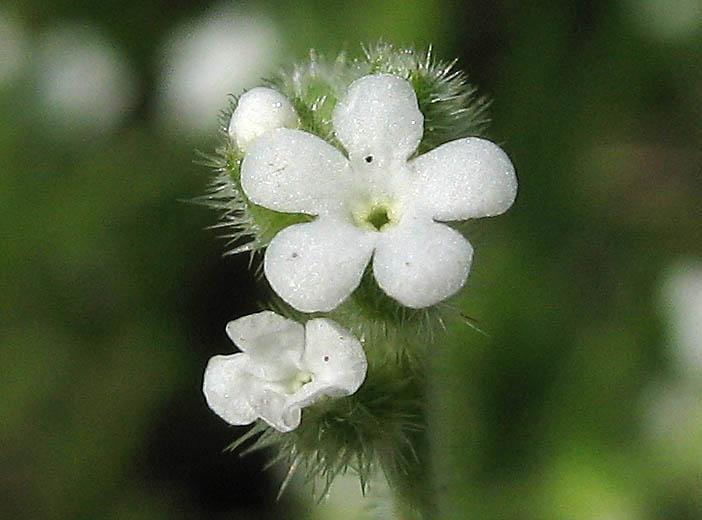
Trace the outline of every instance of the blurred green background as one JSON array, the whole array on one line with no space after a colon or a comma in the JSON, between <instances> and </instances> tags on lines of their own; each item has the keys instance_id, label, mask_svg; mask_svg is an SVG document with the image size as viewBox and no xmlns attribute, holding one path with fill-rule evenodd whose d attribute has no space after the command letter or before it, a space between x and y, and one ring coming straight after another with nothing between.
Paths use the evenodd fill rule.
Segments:
<instances>
[{"instance_id":1,"label":"blurred green background","mask_svg":"<svg viewBox=\"0 0 702 520\"><path fill-rule=\"evenodd\" d=\"M511 156L521 181L515 208L502 217L477 222L470 238L478 253L463 304L487 337L455 322L448 341L432 353L435 380L431 408L434 466L443 518L516 519L701 519L702 515L702 5L699 0L557 1L405 1L212 3L192 0L74 2L66 0L4 0L0 12L0 517L37 519L282 518L356 518L355 487L340 484L328 504L316 508L303 490L274 501L280 474L260 470L266 458L221 452L244 428L231 428L208 410L200 393L202 372L209 356L233 350L223 331L226 321L256 310L259 287L247 269L247 258L220 257L225 243L210 229L217 215L187 201L205 192L210 172L198 163L197 149L208 153L216 143L217 111L235 94L283 64L304 58L309 48L360 55L359 44L384 39L399 45L434 46L438 58L453 59L493 101L490 134Z\"/></svg>"}]
</instances>

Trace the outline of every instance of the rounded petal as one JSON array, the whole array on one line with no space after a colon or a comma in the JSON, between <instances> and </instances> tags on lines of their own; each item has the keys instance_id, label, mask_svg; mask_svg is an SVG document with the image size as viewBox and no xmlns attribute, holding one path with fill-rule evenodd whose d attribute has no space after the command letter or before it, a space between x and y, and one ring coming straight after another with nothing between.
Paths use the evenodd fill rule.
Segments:
<instances>
[{"instance_id":1,"label":"rounded petal","mask_svg":"<svg viewBox=\"0 0 702 520\"><path fill-rule=\"evenodd\" d=\"M235 345L250 355L261 349L266 356L271 343L283 343L301 353L304 348L305 336L304 325L267 310L261 312L245 316L229 322L226 326L226 332Z\"/></svg>"},{"instance_id":2,"label":"rounded petal","mask_svg":"<svg viewBox=\"0 0 702 520\"><path fill-rule=\"evenodd\" d=\"M333 321L325 318L318 318L308 321L305 326L306 336L306 345L301 367L313 374L314 381L337 390L346 395L352 394L359 388L366 376L367 364L365 353L360 343L356 337Z\"/></svg>"},{"instance_id":3,"label":"rounded petal","mask_svg":"<svg viewBox=\"0 0 702 520\"><path fill-rule=\"evenodd\" d=\"M324 212L329 208L337 207L342 203L349 179L348 162L341 152L317 136L302 131L281 128L267 132L252 143L242 163L241 172L241 185L247 197L254 203L276 211L293 213L298 212L316 215Z\"/></svg>"},{"instance_id":4,"label":"rounded petal","mask_svg":"<svg viewBox=\"0 0 702 520\"><path fill-rule=\"evenodd\" d=\"M257 87L248 91L241 96L233 113L228 128L228 134L236 143L239 149L244 150L258 137L271 130L282 127L295 128L299 127L299 120L296 111L288 99L281 93L273 89L265 87Z\"/></svg>"},{"instance_id":5,"label":"rounded petal","mask_svg":"<svg viewBox=\"0 0 702 520\"><path fill-rule=\"evenodd\" d=\"M258 418L258 414L251 402L252 397L258 386L257 381L245 371L246 360L244 354L239 353L225 356L218 355L211 358L208 363L204 375L203 390L208 406L218 415L232 425L243 425L250 424Z\"/></svg>"},{"instance_id":6,"label":"rounded petal","mask_svg":"<svg viewBox=\"0 0 702 520\"><path fill-rule=\"evenodd\" d=\"M264 381L272 381L286 379L298 366L304 349L305 335L304 326L292 320L283 317L271 311L265 311L242 317L227 324L226 331L231 340L243 351L247 353L248 363L246 370L251 374Z\"/></svg>"},{"instance_id":7,"label":"rounded petal","mask_svg":"<svg viewBox=\"0 0 702 520\"><path fill-rule=\"evenodd\" d=\"M378 244L373 262L374 275L379 286L390 296L407 307L420 308L431 306L454 294L463 286L469 273L473 251L472 247L462 235L445 225L429 221L412 223L387 233Z\"/></svg>"},{"instance_id":8,"label":"rounded petal","mask_svg":"<svg viewBox=\"0 0 702 520\"><path fill-rule=\"evenodd\" d=\"M271 286L280 297L293 307L303 312L330 311L350 295L360 282L364 270L372 253L374 241L372 234L365 233L349 223L321 217L317 221L289 226L276 235L267 248L264 259L264 273Z\"/></svg>"},{"instance_id":9,"label":"rounded petal","mask_svg":"<svg viewBox=\"0 0 702 520\"><path fill-rule=\"evenodd\" d=\"M377 159L406 159L418 146L423 134L423 116L419 109L415 92L409 82L399 77L388 74L376 74L362 77L351 84L345 97L340 100L333 112L333 121L337 137L348 152L351 159L366 158L367 163Z\"/></svg>"},{"instance_id":10,"label":"rounded petal","mask_svg":"<svg viewBox=\"0 0 702 520\"><path fill-rule=\"evenodd\" d=\"M463 138L444 144L410 162L410 168L415 171L415 194L418 206L428 210L432 217L438 220L457 220L498 215L507 210L513 203L517 193L517 180L514 167L504 151L492 142L479 138Z\"/></svg>"}]
</instances>

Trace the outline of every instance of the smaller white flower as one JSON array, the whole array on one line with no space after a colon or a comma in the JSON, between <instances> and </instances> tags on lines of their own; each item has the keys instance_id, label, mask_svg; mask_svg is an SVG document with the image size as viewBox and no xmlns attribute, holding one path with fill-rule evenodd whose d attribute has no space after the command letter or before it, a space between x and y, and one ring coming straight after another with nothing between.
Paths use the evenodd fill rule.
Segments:
<instances>
[{"instance_id":1,"label":"smaller white flower","mask_svg":"<svg viewBox=\"0 0 702 520\"><path fill-rule=\"evenodd\" d=\"M354 394L366 377L367 363L362 346L356 338L333 321L323 318L312 319L303 325L269 311L265 311L240 318L227 324L226 330L229 337L243 352L230 355L216 355L209 360L204 376L203 391L209 407L231 425L247 425L260 418L274 428L282 432L292 431L300 424L302 408L311 404L323 396L342 396Z\"/></svg>"},{"instance_id":2,"label":"smaller white flower","mask_svg":"<svg viewBox=\"0 0 702 520\"><path fill-rule=\"evenodd\" d=\"M294 129L299 126L299 120L296 111L288 99L279 92L273 89L264 87L258 87L248 91L241 96L231 118L228 129L228 134L241 150L245 151L251 142L270 130L283 127Z\"/></svg>"}]
</instances>

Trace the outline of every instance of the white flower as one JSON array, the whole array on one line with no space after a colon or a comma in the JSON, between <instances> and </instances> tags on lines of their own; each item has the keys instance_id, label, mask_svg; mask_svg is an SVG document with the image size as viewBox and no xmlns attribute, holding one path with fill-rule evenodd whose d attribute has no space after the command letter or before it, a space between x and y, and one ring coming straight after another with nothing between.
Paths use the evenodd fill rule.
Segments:
<instances>
[{"instance_id":1,"label":"white flower","mask_svg":"<svg viewBox=\"0 0 702 520\"><path fill-rule=\"evenodd\" d=\"M356 338L333 321L323 318L311 319L304 326L268 310L229 322L226 328L227 334L243 352L230 355L216 355L209 360L204 377L203 390L209 407L231 425L247 425L260 418L281 432L291 431L299 425L301 418L301 409L323 396L341 396L353 394L365 379L367 364L362 346Z\"/></svg>"},{"instance_id":2,"label":"white flower","mask_svg":"<svg viewBox=\"0 0 702 520\"><path fill-rule=\"evenodd\" d=\"M423 115L419 110L414 90L406 80L389 74L367 75L351 84L345 97L338 102L332 117L337 138L348 153L348 160L341 152L317 136L302 131L280 128L268 132L251 143L242 165L241 184L250 201L276 211L317 215L316 221L289 226L272 238L265 255L264 272L273 289L294 308L306 312L331 310L349 296L358 285L366 266L372 257L375 280L386 293L407 307L420 308L432 305L454 294L466 282L472 258L472 247L461 234L439 222L497 215L509 208L516 195L517 183L513 165L497 145L479 138L463 138L444 144L421 156L408 160L419 144L423 133Z\"/></svg>"},{"instance_id":3,"label":"white flower","mask_svg":"<svg viewBox=\"0 0 702 520\"><path fill-rule=\"evenodd\" d=\"M250 143L256 138L273 129L282 127L295 128L299 127L299 120L296 112L289 100L279 92L270 88L258 87L248 91L241 96L231 118L228 129L228 134L242 151L246 150Z\"/></svg>"}]
</instances>

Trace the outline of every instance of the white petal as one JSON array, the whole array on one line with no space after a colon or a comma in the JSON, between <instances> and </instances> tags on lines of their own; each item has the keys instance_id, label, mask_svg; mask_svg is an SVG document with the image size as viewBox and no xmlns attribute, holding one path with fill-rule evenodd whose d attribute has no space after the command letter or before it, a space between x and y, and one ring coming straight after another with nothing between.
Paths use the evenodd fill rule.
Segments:
<instances>
[{"instance_id":1,"label":"white petal","mask_svg":"<svg viewBox=\"0 0 702 520\"><path fill-rule=\"evenodd\" d=\"M286 396L277 392L266 390L260 394L253 403L260 416L264 421L277 430L284 433L293 430L299 426L301 419L301 411L300 407L294 404L290 404Z\"/></svg>"},{"instance_id":2,"label":"white petal","mask_svg":"<svg viewBox=\"0 0 702 520\"><path fill-rule=\"evenodd\" d=\"M274 89L263 87L258 87L248 91L241 96L231 118L227 132L241 150L245 150L256 138L273 129L282 127L295 128L299 127L299 120L296 112L289 100L282 94Z\"/></svg>"},{"instance_id":3,"label":"white petal","mask_svg":"<svg viewBox=\"0 0 702 520\"><path fill-rule=\"evenodd\" d=\"M323 396L337 397L350 395L356 392L365 379L367 370L367 360L360 342L349 332L333 321L325 318L315 318L305 324L306 336L306 346L301 365L302 369L310 373L313 381L302 386L293 394L288 397L288 406L293 407L304 407L313 403Z\"/></svg>"},{"instance_id":4,"label":"white petal","mask_svg":"<svg viewBox=\"0 0 702 520\"><path fill-rule=\"evenodd\" d=\"M409 82L399 77L388 74L376 74L362 77L351 84L345 97L339 101L333 113L333 121L337 137L346 149L352 160L369 157L373 160L406 159L418 146L423 133L423 115L419 110L415 93Z\"/></svg>"},{"instance_id":5,"label":"white petal","mask_svg":"<svg viewBox=\"0 0 702 520\"><path fill-rule=\"evenodd\" d=\"M349 223L328 218L321 218L314 222L289 226L277 234L268 246L264 260L264 272L271 286L280 297L296 309L305 312L330 311L346 299L359 284L364 270L371 256L374 240L373 234L364 232Z\"/></svg>"},{"instance_id":6,"label":"white petal","mask_svg":"<svg viewBox=\"0 0 702 520\"><path fill-rule=\"evenodd\" d=\"M461 288L467 279L472 258L472 247L462 235L445 225L430 221L410 223L390 232L383 233L383 239L378 243L373 263L374 275L379 286L389 295L405 306L413 308L421 308L433 305L449 297Z\"/></svg>"},{"instance_id":7,"label":"white petal","mask_svg":"<svg viewBox=\"0 0 702 520\"><path fill-rule=\"evenodd\" d=\"M341 204L350 179L348 163L343 154L319 137L302 131L279 128L266 133L252 143L242 163L241 176L242 187L248 198L256 204L281 212L299 212L317 215L328 209L337 207Z\"/></svg>"},{"instance_id":8,"label":"white petal","mask_svg":"<svg viewBox=\"0 0 702 520\"><path fill-rule=\"evenodd\" d=\"M246 368L247 372L265 381L277 381L290 377L291 373L297 369L304 349L304 328L301 324L281 316L271 311L265 311L249 315L227 323L226 332L231 339L241 350L246 352L248 361Z\"/></svg>"},{"instance_id":9,"label":"white petal","mask_svg":"<svg viewBox=\"0 0 702 520\"><path fill-rule=\"evenodd\" d=\"M349 332L330 319L318 318L308 321L305 326L306 334L306 346L302 361L303 368L312 373L315 382L323 383L347 395L354 393L360 386L365 378L367 367L367 363L364 351L359 341Z\"/></svg>"},{"instance_id":10,"label":"white petal","mask_svg":"<svg viewBox=\"0 0 702 520\"><path fill-rule=\"evenodd\" d=\"M266 355L271 342L283 342L302 354L304 347L304 326L299 323L279 315L271 311L263 311L255 314L245 316L229 322L226 327L226 331L231 340L242 350L252 355L256 350L263 350Z\"/></svg>"},{"instance_id":11,"label":"white petal","mask_svg":"<svg viewBox=\"0 0 702 520\"><path fill-rule=\"evenodd\" d=\"M513 165L501 148L489 141L478 138L464 138L447 143L411 161L410 168L416 170L415 191L418 205L428 210L432 217L438 220L457 220L498 215L507 210L512 204L516 196L517 188L517 180Z\"/></svg>"},{"instance_id":12,"label":"white petal","mask_svg":"<svg viewBox=\"0 0 702 520\"><path fill-rule=\"evenodd\" d=\"M258 381L246 372L244 368L246 361L245 354L239 353L225 356L218 355L211 358L208 363L204 375L203 390L208 406L218 415L230 424L237 425L244 425L249 424L258 418L258 414L250 402L259 386Z\"/></svg>"}]
</instances>

